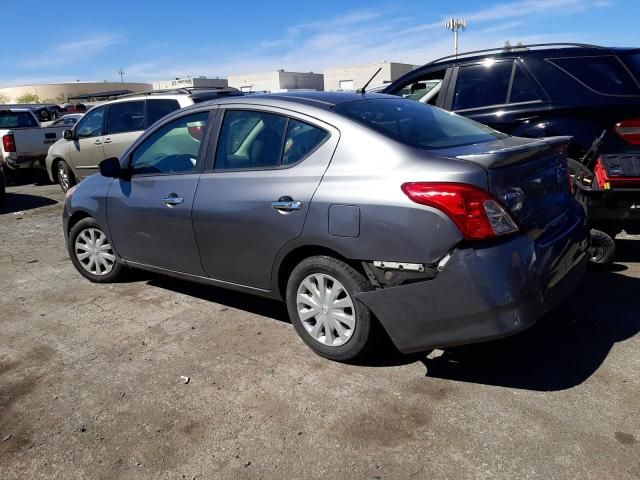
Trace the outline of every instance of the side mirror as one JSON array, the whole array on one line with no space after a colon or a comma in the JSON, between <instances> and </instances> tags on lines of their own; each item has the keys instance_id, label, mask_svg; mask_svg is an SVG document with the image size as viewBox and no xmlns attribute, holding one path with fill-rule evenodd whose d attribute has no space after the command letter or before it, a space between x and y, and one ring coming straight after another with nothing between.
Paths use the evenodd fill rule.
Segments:
<instances>
[{"instance_id":1,"label":"side mirror","mask_svg":"<svg viewBox=\"0 0 640 480\"><path fill-rule=\"evenodd\" d=\"M63 133L63 137L64 139L69 141L74 139L74 135L72 130L64 130Z\"/></svg>"},{"instance_id":2,"label":"side mirror","mask_svg":"<svg viewBox=\"0 0 640 480\"><path fill-rule=\"evenodd\" d=\"M105 177L112 178L119 178L122 174L119 159L115 157L111 157L100 162L99 166L100 174Z\"/></svg>"}]
</instances>

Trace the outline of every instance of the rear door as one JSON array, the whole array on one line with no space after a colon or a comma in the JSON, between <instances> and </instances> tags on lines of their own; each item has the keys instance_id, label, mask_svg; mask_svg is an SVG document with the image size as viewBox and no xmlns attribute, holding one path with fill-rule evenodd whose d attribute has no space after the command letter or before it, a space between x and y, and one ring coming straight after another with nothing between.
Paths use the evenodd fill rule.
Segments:
<instances>
[{"instance_id":1,"label":"rear door","mask_svg":"<svg viewBox=\"0 0 640 480\"><path fill-rule=\"evenodd\" d=\"M286 243L300 236L310 202L331 159L339 138L337 129L320 121L284 110L254 106L236 108L230 106L222 109L215 158L210 159L214 168L202 175L193 207L193 218L203 266L207 274L214 279L266 290L270 290L272 266L278 252Z\"/></svg>"},{"instance_id":2,"label":"rear door","mask_svg":"<svg viewBox=\"0 0 640 480\"><path fill-rule=\"evenodd\" d=\"M112 103L108 107L106 126L106 133L104 136L104 158L119 157L126 149L130 145L141 135L144 130L146 125L145 118L145 100L135 100L135 101Z\"/></svg>"},{"instance_id":3,"label":"rear door","mask_svg":"<svg viewBox=\"0 0 640 480\"><path fill-rule=\"evenodd\" d=\"M106 107L102 106L93 109L86 114L77 124L75 130L75 138L71 142L69 153L69 158L77 177L83 178L97 172L99 163L104 159L103 135Z\"/></svg>"},{"instance_id":4,"label":"rear door","mask_svg":"<svg viewBox=\"0 0 640 480\"><path fill-rule=\"evenodd\" d=\"M117 253L128 262L197 275L204 275L192 224L192 207L197 185L201 174L204 156L203 139L210 112L206 110L181 116L161 126L139 144L122 162L129 164L130 178L115 179L108 192L107 211L110 231Z\"/></svg>"}]
</instances>

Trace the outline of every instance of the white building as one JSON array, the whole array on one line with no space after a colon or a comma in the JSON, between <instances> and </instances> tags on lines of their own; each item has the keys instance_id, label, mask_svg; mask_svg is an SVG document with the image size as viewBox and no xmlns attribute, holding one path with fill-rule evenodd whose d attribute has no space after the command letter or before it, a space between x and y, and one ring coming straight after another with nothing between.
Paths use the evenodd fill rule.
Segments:
<instances>
[{"instance_id":1,"label":"white building","mask_svg":"<svg viewBox=\"0 0 640 480\"><path fill-rule=\"evenodd\" d=\"M288 72L281 69L276 71L239 75L229 75L228 80L229 86L233 87L245 92L281 92L291 90L323 90L324 86L323 75L311 72Z\"/></svg>"},{"instance_id":2,"label":"white building","mask_svg":"<svg viewBox=\"0 0 640 480\"><path fill-rule=\"evenodd\" d=\"M159 81L153 83L154 90L160 90L182 88L224 88L228 87L228 83L227 79L214 78L214 79L203 76L198 77L176 78L172 80Z\"/></svg>"},{"instance_id":3,"label":"white building","mask_svg":"<svg viewBox=\"0 0 640 480\"><path fill-rule=\"evenodd\" d=\"M403 75L413 70L416 66L408 64L384 61L370 64L340 67L334 67L325 69L324 74L324 82L325 90L330 91L353 91L362 88L372 77L379 68L382 69L372 80L368 87L373 87L389 83L397 79Z\"/></svg>"}]
</instances>

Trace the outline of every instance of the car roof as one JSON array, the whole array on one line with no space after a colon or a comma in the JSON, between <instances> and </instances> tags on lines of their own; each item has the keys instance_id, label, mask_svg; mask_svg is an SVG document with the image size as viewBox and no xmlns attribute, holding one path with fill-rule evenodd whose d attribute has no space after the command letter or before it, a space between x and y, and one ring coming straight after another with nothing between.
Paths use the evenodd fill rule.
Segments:
<instances>
[{"instance_id":1,"label":"car roof","mask_svg":"<svg viewBox=\"0 0 640 480\"><path fill-rule=\"evenodd\" d=\"M301 104L327 110L341 104L368 99L369 100L378 98L383 99L389 99L388 95L374 93L364 94L353 92L303 91L305 92L294 92L263 94L259 94L244 96L237 96L220 98L201 103L200 105L241 104L256 104L265 103L273 105L281 102L288 103Z\"/></svg>"}]
</instances>

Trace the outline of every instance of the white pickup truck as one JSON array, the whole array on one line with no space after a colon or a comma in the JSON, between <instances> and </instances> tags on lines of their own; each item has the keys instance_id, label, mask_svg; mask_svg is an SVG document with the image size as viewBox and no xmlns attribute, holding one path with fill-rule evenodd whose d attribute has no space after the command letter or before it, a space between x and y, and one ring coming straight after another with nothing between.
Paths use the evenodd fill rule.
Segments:
<instances>
[{"instance_id":1,"label":"white pickup truck","mask_svg":"<svg viewBox=\"0 0 640 480\"><path fill-rule=\"evenodd\" d=\"M0 163L10 170L25 168L44 167L44 161L50 146L61 138L63 131L69 126L42 127L33 112L26 108L10 108L4 109L0 105Z\"/></svg>"}]
</instances>

